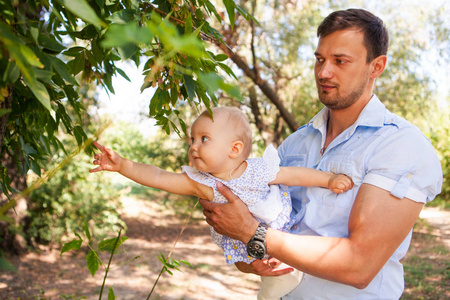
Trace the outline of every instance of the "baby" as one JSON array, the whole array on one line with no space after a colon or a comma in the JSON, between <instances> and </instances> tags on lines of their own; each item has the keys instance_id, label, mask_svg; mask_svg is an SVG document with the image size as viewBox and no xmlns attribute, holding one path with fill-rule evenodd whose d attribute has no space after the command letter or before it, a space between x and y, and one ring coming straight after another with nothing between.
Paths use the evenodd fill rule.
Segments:
<instances>
[{"instance_id":1,"label":"baby","mask_svg":"<svg viewBox=\"0 0 450 300\"><path fill-rule=\"evenodd\" d=\"M89 172L114 171L142 185L182 195L190 195L220 203L228 202L218 190L216 186L218 181L230 188L248 207L251 213L260 221L275 229L286 231L290 230L291 201L287 186L316 186L328 188L335 193L342 193L353 187L352 179L342 174L336 174L303 167L279 167L280 160L276 150L271 144L265 151L262 158L249 158L252 145L252 133L248 120L238 108L229 107L212 108L213 116L205 110L194 122L191 129L191 145L189 151L189 161L192 166L182 166L183 173L177 173L165 171L155 166L134 162L122 157L112 150L94 142L95 146L102 152L94 156L94 164L99 166ZM279 299L297 286L303 275L299 270L279 277L264 277L257 299ZM211 226L211 234L214 242L224 250L225 259L229 265L238 262L252 263L255 259L247 254L246 245L239 241L220 235Z\"/></svg>"}]
</instances>

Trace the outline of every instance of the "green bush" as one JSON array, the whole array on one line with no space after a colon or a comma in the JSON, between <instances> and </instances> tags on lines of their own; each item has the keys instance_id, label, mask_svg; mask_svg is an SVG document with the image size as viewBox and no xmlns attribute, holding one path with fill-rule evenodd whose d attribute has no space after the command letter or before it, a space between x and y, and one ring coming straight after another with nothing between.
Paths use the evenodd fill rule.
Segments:
<instances>
[{"instance_id":1,"label":"green bush","mask_svg":"<svg viewBox=\"0 0 450 300\"><path fill-rule=\"evenodd\" d=\"M73 237L73 233L83 231L84 222L88 221L95 235L100 238L105 237L107 233L113 231L117 232L120 226L126 227L124 223L120 218L117 210L120 208L119 193L103 176L93 176L87 171L93 166L88 163L89 157L85 154L80 154L70 163L61 169L45 184L30 194L30 207L29 211L30 223L26 233L29 238L39 243L63 242L66 236ZM60 159L55 159L49 167L56 166Z\"/></svg>"},{"instance_id":2,"label":"green bush","mask_svg":"<svg viewBox=\"0 0 450 300\"><path fill-rule=\"evenodd\" d=\"M448 108L446 109L436 109L430 123L430 128L427 135L436 150L441 163L443 174L443 179L442 192L436 200L431 202L432 205L437 205L446 208L450 208L450 113Z\"/></svg>"}]
</instances>

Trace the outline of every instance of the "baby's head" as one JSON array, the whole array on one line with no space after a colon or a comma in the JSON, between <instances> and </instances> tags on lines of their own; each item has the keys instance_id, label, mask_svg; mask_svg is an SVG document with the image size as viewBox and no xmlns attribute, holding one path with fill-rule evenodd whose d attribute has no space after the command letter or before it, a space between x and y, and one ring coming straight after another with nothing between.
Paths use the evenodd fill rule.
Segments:
<instances>
[{"instance_id":1,"label":"baby's head","mask_svg":"<svg viewBox=\"0 0 450 300\"><path fill-rule=\"evenodd\" d=\"M206 155L205 151L202 153L202 149L213 153L218 160L220 156L227 156L234 159L244 160L248 158L251 152L252 144L252 132L248 121L245 115L237 107L216 107L211 109L213 113L212 118L207 110L201 113L192 126L191 131L192 146L191 144L191 160L193 155ZM209 165L215 164L213 160ZM230 155L227 154L231 151Z\"/></svg>"}]
</instances>

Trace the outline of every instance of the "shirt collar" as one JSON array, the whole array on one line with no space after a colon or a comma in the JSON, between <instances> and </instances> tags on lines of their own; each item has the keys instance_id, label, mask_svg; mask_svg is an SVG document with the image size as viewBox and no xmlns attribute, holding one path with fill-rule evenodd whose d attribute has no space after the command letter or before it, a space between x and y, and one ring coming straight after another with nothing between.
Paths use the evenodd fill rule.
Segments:
<instances>
[{"instance_id":1,"label":"shirt collar","mask_svg":"<svg viewBox=\"0 0 450 300\"><path fill-rule=\"evenodd\" d=\"M380 101L378 97L374 94L368 104L364 108L361 112L356 121L351 127L353 132L358 126L375 127L382 127L384 123L385 119L385 105ZM309 123L316 129L320 129L325 125L328 120L329 116L329 109L325 106Z\"/></svg>"}]
</instances>

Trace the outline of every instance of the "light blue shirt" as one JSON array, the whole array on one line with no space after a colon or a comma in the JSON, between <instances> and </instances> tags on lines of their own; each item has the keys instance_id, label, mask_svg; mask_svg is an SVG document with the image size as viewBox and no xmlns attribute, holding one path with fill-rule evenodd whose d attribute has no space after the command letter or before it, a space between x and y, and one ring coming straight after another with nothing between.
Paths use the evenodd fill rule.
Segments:
<instances>
[{"instance_id":1,"label":"light blue shirt","mask_svg":"<svg viewBox=\"0 0 450 300\"><path fill-rule=\"evenodd\" d=\"M431 144L418 128L387 110L375 94L363 110L355 123L333 140L321 156L321 150L324 144L329 111L326 107L314 117L310 122L288 137L278 149L282 166L300 166L349 175L354 183L354 188L342 194L335 194L328 189L317 187L304 188L294 187L290 188L293 206L293 212L291 216L297 221L291 232L296 234L341 237L348 237L348 222L351 209L360 186L364 183L374 185L388 191L397 198L406 198L423 203L433 200L440 192L442 184L442 169L437 156ZM407 237L367 288L361 290L350 286L322 279L306 274L300 285L288 296L282 299L359 299L399 299L404 289L403 267L400 262L408 250L411 239L412 230Z\"/></svg>"}]
</instances>

